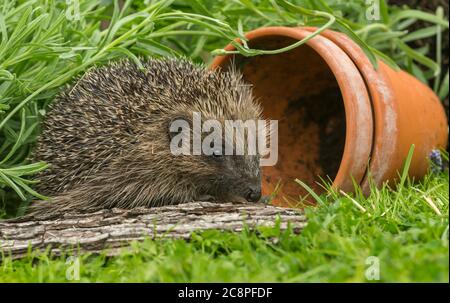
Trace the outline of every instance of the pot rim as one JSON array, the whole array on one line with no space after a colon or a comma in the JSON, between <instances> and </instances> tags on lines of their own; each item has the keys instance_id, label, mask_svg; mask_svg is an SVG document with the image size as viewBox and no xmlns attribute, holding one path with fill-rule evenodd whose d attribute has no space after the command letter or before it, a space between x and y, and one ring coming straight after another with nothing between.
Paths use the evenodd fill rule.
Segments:
<instances>
[{"instance_id":1,"label":"pot rim","mask_svg":"<svg viewBox=\"0 0 450 303\"><path fill-rule=\"evenodd\" d=\"M361 183L364 192L368 193L370 189L370 183L381 184L390 169L391 163L385 160L394 158L398 144L397 113L397 109L393 101L394 93L389 82L381 71L387 68L386 64L378 59L378 69L375 68L359 46L352 40L342 33L330 30L325 30L321 34L335 43L349 56L359 70L365 81L370 95L371 104L373 112L374 134L371 155L368 172ZM318 28L315 27L304 27L304 29L313 32Z\"/></svg>"},{"instance_id":2,"label":"pot rim","mask_svg":"<svg viewBox=\"0 0 450 303\"><path fill-rule=\"evenodd\" d=\"M363 179L367 169L372 148L373 132L372 108L369 94L364 80L359 70L347 53L331 40L321 35L318 35L304 43L310 47L323 59L330 69L334 76L340 89L344 105L346 120L346 135L343 154L339 168L332 185L335 189L341 189L345 191L352 191L354 188L354 183L359 185ZM275 36L286 37L300 40L312 33L306 29L300 27L296 28L288 27L264 27L249 32L245 35L248 40L252 40L265 37ZM225 64L234 55L223 55L215 58L209 68L216 69ZM230 51L235 49L233 45L229 44L224 49ZM234 40L241 43L239 39Z\"/></svg>"}]
</instances>

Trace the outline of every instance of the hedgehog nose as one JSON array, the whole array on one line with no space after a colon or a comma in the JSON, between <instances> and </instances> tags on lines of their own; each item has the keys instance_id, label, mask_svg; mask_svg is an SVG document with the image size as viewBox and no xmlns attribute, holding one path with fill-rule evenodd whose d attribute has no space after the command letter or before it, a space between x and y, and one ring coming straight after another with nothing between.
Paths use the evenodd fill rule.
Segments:
<instances>
[{"instance_id":1,"label":"hedgehog nose","mask_svg":"<svg viewBox=\"0 0 450 303\"><path fill-rule=\"evenodd\" d=\"M247 194L245 198L246 198L247 201L252 202L256 202L260 200L261 196L261 187L259 186L250 186Z\"/></svg>"}]
</instances>

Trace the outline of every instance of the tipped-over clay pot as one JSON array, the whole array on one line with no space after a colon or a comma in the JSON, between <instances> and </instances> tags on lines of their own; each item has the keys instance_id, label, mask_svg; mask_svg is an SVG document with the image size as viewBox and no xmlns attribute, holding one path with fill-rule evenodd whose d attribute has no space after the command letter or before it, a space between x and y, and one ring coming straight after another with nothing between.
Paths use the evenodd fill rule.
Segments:
<instances>
[{"instance_id":1,"label":"tipped-over clay pot","mask_svg":"<svg viewBox=\"0 0 450 303\"><path fill-rule=\"evenodd\" d=\"M359 46L342 33L327 30L301 46L281 54L246 57L239 55L217 56L210 67L227 69L232 64L242 71L245 80L253 85L254 96L262 103L265 118L278 120L278 161L275 166L263 168L263 194L269 195L276 191L275 202L282 205L294 204L306 192L293 180L300 179L317 191L321 190L321 179L332 181L333 187L347 191L353 191L355 182L367 193L369 189L369 178L376 186L386 182L395 182L413 143L415 148L409 172L411 177L419 178L425 175L429 167L428 155L433 149L447 147L448 129L445 113L441 102L431 89L404 71L396 71L380 61L376 70ZM246 35L250 48L271 50L287 46L309 35L316 28L265 27L250 32ZM228 45L225 50L234 50L233 45Z\"/></svg>"}]
</instances>

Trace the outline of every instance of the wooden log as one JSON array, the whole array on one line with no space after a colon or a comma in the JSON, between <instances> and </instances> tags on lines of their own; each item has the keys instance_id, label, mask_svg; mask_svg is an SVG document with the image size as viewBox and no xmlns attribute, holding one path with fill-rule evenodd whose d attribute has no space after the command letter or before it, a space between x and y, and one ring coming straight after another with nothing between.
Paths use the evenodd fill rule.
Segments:
<instances>
[{"instance_id":1,"label":"wooden log","mask_svg":"<svg viewBox=\"0 0 450 303\"><path fill-rule=\"evenodd\" d=\"M271 206L260 203L227 203L193 202L184 204L151 208L137 208L129 210L121 209L107 209L91 213L77 213L55 214L37 217L31 216L0 221L0 249L5 255L14 258L20 258L27 254L29 248L42 251L48 248L53 255L60 255L64 250L73 249L78 252L99 252L105 249L108 255L118 254L120 248L128 245L131 241L136 240L140 241L146 238L180 238L188 240L192 232L213 229L238 232L247 226L251 231L257 226L273 226L278 216L281 222L280 227L284 231L289 223L296 234L306 225L305 217L300 210Z\"/></svg>"}]
</instances>

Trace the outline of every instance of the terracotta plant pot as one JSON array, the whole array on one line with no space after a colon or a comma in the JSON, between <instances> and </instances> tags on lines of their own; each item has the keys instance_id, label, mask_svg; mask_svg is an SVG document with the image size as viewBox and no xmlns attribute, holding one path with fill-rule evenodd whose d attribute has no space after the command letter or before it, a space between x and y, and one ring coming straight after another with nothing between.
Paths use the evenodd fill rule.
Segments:
<instances>
[{"instance_id":1,"label":"terracotta plant pot","mask_svg":"<svg viewBox=\"0 0 450 303\"><path fill-rule=\"evenodd\" d=\"M415 148L409 172L411 177L419 178L425 175L429 165L428 156L432 149L447 147L448 127L443 107L437 96L425 85L404 71L396 71L382 62L378 62L379 66L376 71L361 48L344 34L328 30L315 37L302 46L281 54L246 57L239 55L218 56L212 63L211 68L227 68L233 65L240 69L246 81L253 85L254 95L262 103L265 118L279 120L278 139L278 162L274 167L263 167L263 194L269 195L277 188L275 202L283 205L295 203L306 192L294 181L297 177L318 191L322 190L320 179L331 180L334 187L347 191L353 191L355 183L360 185L367 194L370 178L377 186L387 181L394 182L402 168L412 143ZM252 31L246 35L251 48L271 50L287 46L309 35L315 28L266 27ZM234 46L228 45L225 50L233 50Z\"/></svg>"}]
</instances>

